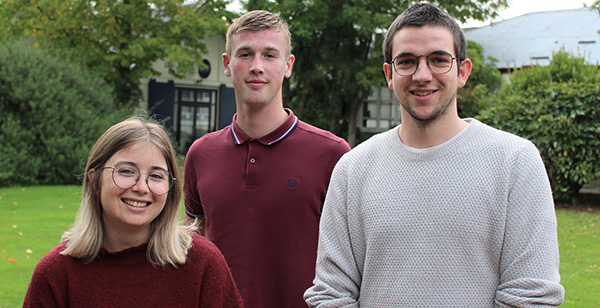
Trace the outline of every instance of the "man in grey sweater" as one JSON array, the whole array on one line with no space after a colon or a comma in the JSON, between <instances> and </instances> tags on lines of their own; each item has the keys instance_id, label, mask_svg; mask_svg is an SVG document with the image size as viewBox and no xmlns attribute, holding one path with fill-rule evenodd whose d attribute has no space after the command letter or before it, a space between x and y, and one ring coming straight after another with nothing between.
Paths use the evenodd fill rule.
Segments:
<instances>
[{"instance_id":1,"label":"man in grey sweater","mask_svg":"<svg viewBox=\"0 0 600 308\"><path fill-rule=\"evenodd\" d=\"M457 112L457 90L466 84L473 63L466 57L466 42L458 25L448 14L429 4L416 4L400 15L388 30L384 43L385 62L383 68L388 84L401 104L402 124L363 143L342 157L334 169L321 218L315 284L305 292L305 301L312 307L548 307L562 305L565 290L560 284L558 243L553 198L545 169L537 149L530 141L490 127L474 119L460 119Z\"/></svg>"}]
</instances>

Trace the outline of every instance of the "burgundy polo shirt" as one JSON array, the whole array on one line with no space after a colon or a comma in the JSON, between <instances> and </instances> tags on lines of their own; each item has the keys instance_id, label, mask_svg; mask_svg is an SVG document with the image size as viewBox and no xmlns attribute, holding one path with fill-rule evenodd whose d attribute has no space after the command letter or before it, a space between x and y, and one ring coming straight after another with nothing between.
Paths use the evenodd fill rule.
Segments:
<instances>
[{"instance_id":1,"label":"burgundy polo shirt","mask_svg":"<svg viewBox=\"0 0 600 308\"><path fill-rule=\"evenodd\" d=\"M332 170L339 158L350 149L345 141L329 132L317 128L298 120L291 110L286 109L289 115L286 121L272 133L257 139L251 138L241 131L235 122L221 130L204 136L194 142L186 155L184 189L186 214L192 217L206 218L207 237L220 249L229 265L246 307L307 307L302 297L305 290L312 285L317 251L319 219Z\"/></svg>"}]
</instances>

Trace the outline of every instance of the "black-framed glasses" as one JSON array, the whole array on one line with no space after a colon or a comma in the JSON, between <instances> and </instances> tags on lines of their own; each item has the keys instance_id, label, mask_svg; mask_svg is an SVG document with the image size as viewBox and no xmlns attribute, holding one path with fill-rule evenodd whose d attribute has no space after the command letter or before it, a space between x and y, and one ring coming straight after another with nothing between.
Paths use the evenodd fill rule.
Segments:
<instances>
[{"instance_id":1,"label":"black-framed glasses","mask_svg":"<svg viewBox=\"0 0 600 308\"><path fill-rule=\"evenodd\" d=\"M393 67L396 73L401 76L408 76L412 75L417 71L419 64L419 58L425 57L427 61L427 64L431 72L435 74L447 74L452 68L453 63L456 58L449 53L445 52L435 52L429 55L424 55L416 56L409 54L403 54L396 56L393 60L389 62Z\"/></svg>"},{"instance_id":2,"label":"black-framed glasses","mask_svg":"<svg viewBox=\"0 0 600 308\"><path fill-rule=\"evenodd\" d=\"M122 189L128 189L136 185L140 178L141 174L146 174L146 181L147 186L152 193L156 195L163 195L168 193L173 184L176 179L166 170L159 168L152 169L148 172L142 172L133 164L126 162L122 162L110 167L103 167L103 169L112 169L112 180L116 186Z\"/></svg>"}]
</instances>

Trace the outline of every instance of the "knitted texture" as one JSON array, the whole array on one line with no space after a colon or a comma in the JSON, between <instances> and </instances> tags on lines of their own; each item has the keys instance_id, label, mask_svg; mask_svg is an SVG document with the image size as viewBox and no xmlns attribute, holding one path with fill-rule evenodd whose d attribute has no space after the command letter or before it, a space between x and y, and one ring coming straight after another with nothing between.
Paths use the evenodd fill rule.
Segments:
<instances>
[{"instance_id":1,"label":"knitted texture","mask_svg":"<svg viewBox=\"0 0 600 308\"><path fill-rule=\"evenodd\" d=\"M69 256L59 255L65 246L61 243L43 257L36 267L22 307L212 307L216 308L227 307L243 307L241 298L235 286L224 259L216 247L207 240L198 235L194 235L193 247L189 251L186 263L176 268L170 267L154 267L147 261L146 254L147 244L114 253L104 252L100 258L88 264Z\"/></svg>"},{"instance_id":2,"label":"knitted texture","mask_svg":"<svg viewBox=\"0 0 600 308\"><path fill-rule=\"evenodd\" d=\"M333 173L321 220L316 275L313 286L306 291L305 298L310 307L506 307L555 306L562 303L565 289L560 285L558 247L553 199L548 179L538 151L532 143L524 139L492 128L474 119L468 119L470 125L454 138L439 146L423 150L409 148L400 141L397 128L373 137L342 157Z\"/></svg>"}]
</instances>

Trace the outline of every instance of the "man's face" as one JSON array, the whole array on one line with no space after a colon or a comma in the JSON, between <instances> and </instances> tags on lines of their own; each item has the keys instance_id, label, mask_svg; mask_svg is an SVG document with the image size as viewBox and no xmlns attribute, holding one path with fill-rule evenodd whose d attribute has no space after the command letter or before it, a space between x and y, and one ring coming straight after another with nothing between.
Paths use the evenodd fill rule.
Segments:
<instances>
[{"instance_id":1,"label":"man's face","mask_svg":"<svg viewBox=\"0 0 600 308\"><path fill-rule=\"evenodd\" d=\"M254 106L268 105L275 101L281 102L281 91L283 80L291 76L293 63L295 59L293 55L287 55L285 41L283 33L272 29L258 31L244 30L232 35L231 54L223 53L223 63L225 71L225 75L232 78L238 104Z\"/></svg>"},{"instance_id":2,"label":"man's face","mask_svg":"<svg viewBox=\"0 0 600 308\"><path fill-rule=\"evenodd\" d=\"M432 122L441 119L456 112L456 96L458 88L465 85L471 70L471 61L467 59L461 62L461 69L459 75L457 61L453 60L452 67L448 73L442 74L434 74L428 67L426 57L418 57L418 69L414 74L407 76L401 76L396 73L391 64L384 64L384 70L389 88L393 90L402 107L402 121ZM444 27L427 25L422 27L408 26L403 28L394 35L392 54L393 59L399 55L427 56L437 52L446 52L456 57L452 32Z\"/></svg>"}]
</instances>

